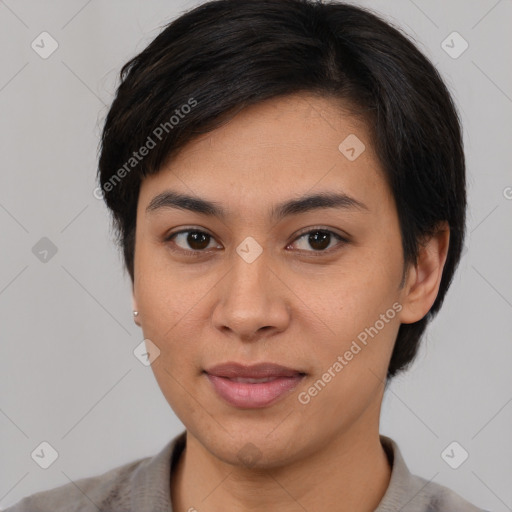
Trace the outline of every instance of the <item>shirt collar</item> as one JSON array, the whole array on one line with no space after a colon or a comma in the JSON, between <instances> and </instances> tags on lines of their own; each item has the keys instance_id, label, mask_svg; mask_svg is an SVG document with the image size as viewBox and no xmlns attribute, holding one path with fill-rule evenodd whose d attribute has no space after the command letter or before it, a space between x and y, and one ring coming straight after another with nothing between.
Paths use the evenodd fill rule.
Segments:
<instances>
[{"instance_id":1,"label":"shirt collar","mask_svg":"<svg viewBox=\"0 0 512 512\"><path fill-rule=\"evenodd\" d=\"M185 446L186 440L186 430L168 442L160 452L153 457L147 459L140 465L137 468L133 475L131 485L131 510L139 512L172 512L172 505L170 493L171 472Z\"/></svg>"},{"instance_id":2,"label":"shirt collar","mask_svg":"<svg viewBox=\"0 0 512 512\"><path fill-rule=\"evenodd\" d=\"M185 430L167 443L161 451L153 457L145 459L137 468L131 479L131 509L140 512L172 512L172 508L170 492L171 472L185 446L186 440L186 432ZM391 475L388 487L375 512L394 512L405 507L409 503L413 501L415 497L427 483L411 474L396 443L389 437L380 435L380 440L391 466Z\"/></svg>"},{"instance_id":3,"label":"shirt collar","mask_svg":"<svg viewBox=\"0 0 512 512\"><path fill-rule=\"evenodd\" d=\"M407 504L412 503L414 499L425 485L420 479L411 473L406 464L398 445L390 438L386 436L380 435L381 444L385 451L391 466L391 475L387 490L375 510L375 512L395 512L398 510L404 510ZM413 510L421 511L419 507Z\"/></svg>"}]
</instances>

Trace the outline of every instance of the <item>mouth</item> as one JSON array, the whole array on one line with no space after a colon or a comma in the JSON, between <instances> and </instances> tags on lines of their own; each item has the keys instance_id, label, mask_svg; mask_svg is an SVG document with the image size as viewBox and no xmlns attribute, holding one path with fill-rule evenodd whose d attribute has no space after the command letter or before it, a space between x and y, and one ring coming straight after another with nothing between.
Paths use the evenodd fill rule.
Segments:
<instances>
[{"instance_id":1,"label":"mouth","mask_svg":"<svg viewBox=\"0 0 512 512\"><path fill-rule=\"evenodd\" d=\"M305 372L272 363L262 363L248 366L238 363L230 362L212 367L204 371L205 374L218 396L231 405L238 408L261 408L266 407L274 403L294 389L306 376Z\"/></svg>"}]
</instances>

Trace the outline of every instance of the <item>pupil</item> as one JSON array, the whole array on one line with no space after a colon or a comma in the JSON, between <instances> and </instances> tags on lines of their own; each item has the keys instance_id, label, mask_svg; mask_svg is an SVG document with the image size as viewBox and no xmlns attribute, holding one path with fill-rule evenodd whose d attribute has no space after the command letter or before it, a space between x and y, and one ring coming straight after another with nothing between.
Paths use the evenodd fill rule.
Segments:
<instances>
[{"instance_id":1,"label":"pupil","mask_svg":"<svg viewBox=\"0 0 512 512\"><path fill-rule=\"evenodd\" d=\"M322 231L318 231L309 236L311 246L316 250L321 250L326 248L329 244L329 240L330 234ZM318 240L317 241L318 234L322 239L320 242L320 247L316 247Z\"/></svg>"},{"instance_id":2,"label":"pupil","mask_svg":"<svg viewBox=\"0 0 512 512\"><path fill-rule=\"evenodd\" d=\"M200 250L203 249L208 246L208 242L207 237L209 237L209 235L205 233L202 233L194 231L189 234L188 238L188 242L190 246L196 250ZM200 243L202 242L198 242L198 238L202 238L201 237L203 238L203 244ZM197 247L197 244L199 244L199 247ZM205 239L206 243L204 244Z\"/></svg>"}]
</instances>

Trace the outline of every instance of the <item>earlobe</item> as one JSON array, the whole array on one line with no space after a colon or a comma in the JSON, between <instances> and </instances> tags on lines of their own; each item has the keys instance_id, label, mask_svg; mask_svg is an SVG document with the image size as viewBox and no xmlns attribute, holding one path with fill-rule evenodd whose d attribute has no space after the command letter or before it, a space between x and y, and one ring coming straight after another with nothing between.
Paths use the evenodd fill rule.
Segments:
<instances>
[{"instance_id":1,"label":"earlobe","mask_svg":"<svg viewBox=\"0 0 512 512\"><path fill-rule=\"evenodd\" d=\"M134 322L139 326L141 325L138 319L139 317L139 311L137 306L137 302L133 294L132 296L132 305Z\"/></svg>"},{"instance_id":2,"label":"earlobe","mask_svg":"<svg viewBox=\"0 0 512 512\"><path fill-rule=\"evenodd\" d=\"M436 233L420 245L417 263L409 269L405 286L403 290L402 303L403 308L400 314L400 321L405 324L417 322L426 315L436 300L449 247L450 230L447 222L443 221L438 227Z\"/></svg>"}]
</instances>

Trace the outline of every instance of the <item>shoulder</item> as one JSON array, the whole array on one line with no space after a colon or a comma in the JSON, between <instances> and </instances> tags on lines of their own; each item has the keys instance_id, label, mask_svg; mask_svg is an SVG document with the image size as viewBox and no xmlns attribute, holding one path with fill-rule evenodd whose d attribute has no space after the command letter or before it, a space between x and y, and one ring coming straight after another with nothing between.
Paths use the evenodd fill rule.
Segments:
<instances>
[{"instance_id":1,"label":"shoulder","mask_svg":"<svg viewBox=\"0 0 512 512\"><path fill-rule=\"evenodd\" d=\"M79 479L49 490L38 492L22 499L11 507L7 508L4 512L69 512L74 511L89 512L98 512L98 510L109 510L130 511L130 491L131 481L139 468L143 466L151 457L146 457L115 468L96 476Z\"/></svg>"},{"instance_id":2,"label":"shoulder","mask_svg":"<svg viewBox=\"0 0 512 512\"><path fill-rule=\"evenodd\" d=\"M391 477L388 489L375 512L390 512L398 510L402 512L487 512L474 505L449 488L411 473L396 442L389 437L380 435L381 443L385 450L392 467Z\"/></svg>"},{"instance_id":3,"label":"shoulder","mask_svg":"<svg viewBox=\"0 0 512 512\"><path fill-rule=\"evenodd\" d=\"M186 441L186 430L171 439L156 455L137 459L96 476L79 479L49 490L38 492L22 499L4 512L96 512L100 511L119 512L151 512L171 509L170 482L171 468L185 447Z\"/></svg>"},{"instance_id":4,"label":"shoulder","mask_svg":"<svg viewBox=\"0 0 512 512\"><path fill-rule=\"evenodd\" d=\"M416 503L422 503L424 507L425 512L488 512L483 509L476 506L468 501L451 489L440 484L435 483L415 475L412 477L422 486L417 496Z\"/></svg>"}]
</instances>

